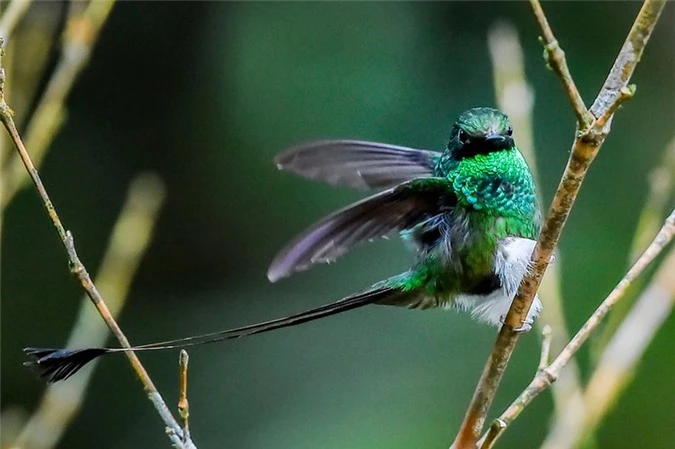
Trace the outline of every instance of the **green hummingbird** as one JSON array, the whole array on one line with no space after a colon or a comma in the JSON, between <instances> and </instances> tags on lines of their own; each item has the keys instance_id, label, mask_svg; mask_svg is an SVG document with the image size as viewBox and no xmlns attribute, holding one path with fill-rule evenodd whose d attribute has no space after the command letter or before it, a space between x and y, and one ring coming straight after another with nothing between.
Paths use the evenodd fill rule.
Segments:
<instances>
[{"instance_id":1,"label":"green hummingbird","mask_svg":"<svg viewBox=\"0 0 675 449\"><path fill-rule=\"evenodd\" d=\"M482 107L466 110L455 120L445 151L437 152L371 142L348 140L324 140L294 147L276 157L278 167L311 179L358 188L384 190L346 207L315 223L289 243L271 263L266 276L273 282L318 263L332 262L360 243L398 232L413 254L414 262L409 270L377 283L368 289L323 306L283 318L208 334L126 348L49 349L28 347L24 350L33 360L25 363L36 368L41 376L51 382L67 378L91 360L101 355L114 352L170 349L237 338L291 326L371 304L400 306L413 309L456 308L469 311L477 320L500 327L526 271L540 229L541 219L533 179L526 161L514 142L512 127L506 115L495 109ZM543 306L537 296L522 329L527 330Z\"/></svg>"}]
</instances>

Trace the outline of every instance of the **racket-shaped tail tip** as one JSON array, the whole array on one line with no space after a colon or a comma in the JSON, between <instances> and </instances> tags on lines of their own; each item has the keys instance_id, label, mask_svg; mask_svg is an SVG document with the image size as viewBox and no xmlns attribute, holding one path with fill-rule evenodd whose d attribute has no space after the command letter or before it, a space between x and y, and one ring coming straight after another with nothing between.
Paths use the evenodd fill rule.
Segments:
<instances>
[{"instance_id":1,"label":"racket-shaped tail tip","mask_svg":"<svg viewBox=\"0 0 675 449\"><path fill-rule=\"evenodd\" d=\"M91 348L70 350L66 349L42 348L26 348L22 351L31 359L23 363L26 366L47 382L52 383L67 379L78 371L88 363L94 359L110 351L103 348Z\"/></svg>"}]
</instances>

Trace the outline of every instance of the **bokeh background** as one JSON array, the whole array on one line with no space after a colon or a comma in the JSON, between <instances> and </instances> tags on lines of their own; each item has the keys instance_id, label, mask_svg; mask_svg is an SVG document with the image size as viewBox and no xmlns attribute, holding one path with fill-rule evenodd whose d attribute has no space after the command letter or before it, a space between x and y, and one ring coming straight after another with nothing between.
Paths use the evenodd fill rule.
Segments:
<instances>
[{"instance_id":1,"label":"bokeh background","mask_svg":"<svg viewBox=\"0 0 675 449\"><path fill-rule=\"evenodd\" d=\"M549 201L566 162L574 130L574 117L557 79L545 66L536 23L526 2L344 3L122 2L116 6L96 45L92 59L69 98L67 122L53 144L41 173L66 226L74 232L81 258L94 274L131 179L144 170L156 171L167 184L167 201L119 322L133 342L141 343L217 330L293 313L349 294L406 268L410 258L396 239L363 246L331 266L321 266L273 285L264 276L271 258L294 235L319 217L362 197L363 193L307 181L276 170L271 158L290 144L315 138L351 137L440 150L445 146L452 120L465 108L495 104L486 32L498 20L509 20L520 30L528 77L535 90L534 124L542 197ZM191 349L190 379L191 427L195 442L202 448L385 448L446 447L454 437L496 333L455 312L417 312L374 306L321 321L244 340ZM675 132L675 9L668 5L634 77L638 94L618 113L612 133L590 172L560 244L566 317L575 331L623 274L635 225L645 199L648 173ZM7 210L2 237L2 408L31 412L45 386L22 367L22 346L62 346L75 318L81 291L69 274L63 249L33 189L24 189ZM601 426L594 444L599 448L669 448L675 439L675 320L671 317L657 334L638 369L635 380ZM100 363L82 411L64 437L60 447L140 448L168 447L161 423L124 358L115 356ZM601 85L641 4L637 2L563 2L544 5L584 98L590 103ZM501 411L531 379L538 360L539 342L535 332L522 338L492 410ZM546 434L552 405L549 392L535 401L505 435L500 447L536 447ZM177 353L142 354L143 361L170 405L177 402ZM589 353L585 348L578 357L585 377ZM61 14L40 3L42 14Z\"/></svg>"}]
</instances>

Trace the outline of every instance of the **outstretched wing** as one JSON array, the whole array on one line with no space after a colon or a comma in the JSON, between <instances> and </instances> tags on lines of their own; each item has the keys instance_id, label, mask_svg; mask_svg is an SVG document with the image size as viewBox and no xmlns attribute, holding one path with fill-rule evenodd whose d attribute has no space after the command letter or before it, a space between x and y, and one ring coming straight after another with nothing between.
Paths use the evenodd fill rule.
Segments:
<instances>
[{"instance_id":1,"label":"outstretched wing","mask_svg":"<svg viewBox=\"0 0 675 449\"><path fill-rule=\"evenodd\" d=\"M409 180L416 178L433 176L433 170L440 153L380 143L351 140L324 140L303 144L290 148L276 157L275 162L280 169L287 170L310 179L322 180L335 185L343 185L362 189L375 188L389 188Z\"/></svg>"},{"instance_id":2,"label":"outstretched wing","mask_svg":"<svg viewBox=\"0 0 675 449\"><path fill-rule=\"evenodd\" d=\"M448 211L456 205L457 199L448 182L443 178L424 178L409 181L391 189L379 193L347 207L319 221L297 237L276 256L268 270L268 277L272 282L298 271L309 268L312 264L333 261L358 243L386 235L392 231L408 229L429 218Z\"/></svg>"}]
</instances>

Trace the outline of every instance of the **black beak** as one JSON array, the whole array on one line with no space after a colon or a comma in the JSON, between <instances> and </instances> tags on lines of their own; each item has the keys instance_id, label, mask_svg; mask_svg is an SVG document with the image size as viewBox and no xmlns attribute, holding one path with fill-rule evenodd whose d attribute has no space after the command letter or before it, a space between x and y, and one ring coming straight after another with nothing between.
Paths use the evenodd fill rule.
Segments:
<instances>
[{"instance_id":1,"label":"black beak","mask_svg":"<svg viewBox=\"0 0 675 449\"><path fill-rule=\"evenodd\" d=\"M506 138L503 136L499 134L489 134L485 137L485 141L490 143L497 144L501 144L506 143Z\"/></svg>"},{"instance_id":2,"label":"black beak","mask_svg":"<svg viewBox=\"0 0 675 449\"><path fill-rule=\"evenodd\" d=\"M506 148L510 146L512 142L510 138L499 134L488 134L484 139L486 143L498 148Z\"/></svg>"}]
</instances>

